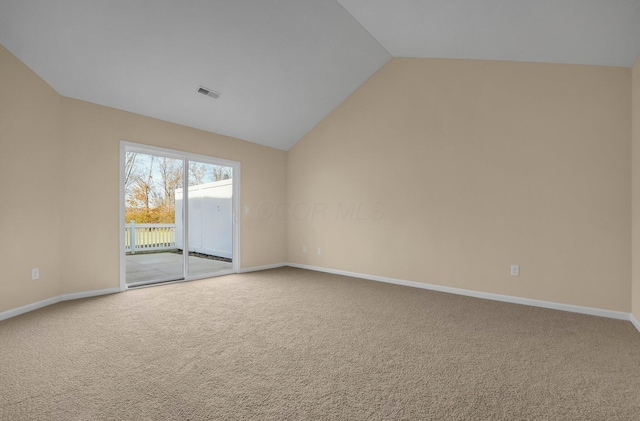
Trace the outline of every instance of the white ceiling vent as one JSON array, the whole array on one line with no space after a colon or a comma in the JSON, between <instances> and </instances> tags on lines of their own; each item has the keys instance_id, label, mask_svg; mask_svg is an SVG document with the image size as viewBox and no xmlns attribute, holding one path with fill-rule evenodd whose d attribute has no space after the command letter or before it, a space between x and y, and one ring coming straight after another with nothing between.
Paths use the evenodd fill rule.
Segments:
<instances>
[{"instance_id":1,"label":"white ceiling vent","mask_svg":"<svg viewBox=\"0 0 640 421\"><path fill-rule=\"evenodd\" d=\"M211 97L215 99L217 99L220 95L220 93L209 89L202 86L199 86L197 92Z\"/></svg>"}]
</instances>

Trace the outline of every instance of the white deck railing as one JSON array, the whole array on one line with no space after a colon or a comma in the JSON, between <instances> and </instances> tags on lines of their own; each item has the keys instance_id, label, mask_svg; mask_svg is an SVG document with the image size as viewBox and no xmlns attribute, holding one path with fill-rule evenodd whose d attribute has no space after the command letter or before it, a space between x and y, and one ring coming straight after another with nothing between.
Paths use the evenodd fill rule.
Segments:
<instances>
[{"instance_id":1,"label":"white deck railing","mask_svg":"<svg viewBox=\"0 0 640 421\"><path fill-rule=\"evenodd\" d=\"M173 249L177 248L175 236L176 228L176 224L138 224L132 222L125 225L125 252L134 253L140 251L147 251Z\"/></svg>"}]
</instances>

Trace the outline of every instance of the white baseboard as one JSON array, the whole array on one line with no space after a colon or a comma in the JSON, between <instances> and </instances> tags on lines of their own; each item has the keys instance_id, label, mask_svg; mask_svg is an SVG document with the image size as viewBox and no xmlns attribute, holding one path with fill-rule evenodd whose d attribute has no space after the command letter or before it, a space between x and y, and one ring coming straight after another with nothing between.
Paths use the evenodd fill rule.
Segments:
<instances>
[{"instance_id":1,"label":"white baseboard","mask_svg":"<svg viewBox=\"0 0 640 421\"><path fill-rule=\"evenodd\" d=\"M7 310L1 313L0 314L0 321L23 314L32 311L60 302L59 297L53 297L48 299L29 304L13 309Z\"/></svg>"},{"instance_id":2,"label":"white baseboard","mask_svg":"<svg viewBox=\"0 0 640 421\"><path fill-rule=\"evenodd\" d=\"M630 321L640 333L640 322L630 313L629 313L544 301L505 295L481 292L477 291L391 278L333 269L288 262L240 269L240 273L244 273L279 268L285 266L370 280L455 294L485 299L532 306L577 313ZM0 321L64 301L91 297L121 292L120 288L105 289L60 295L0 313Z\"/></svg>"},{"instance_id":3,"label":"white baseboard","mask_svg":"<svg viewBox=\"0 0 640 421\"><path fill-rule=\"evenodd\" d=\"M425 289L479 298L551 309L604 317L623 320L630 320L630 313L558 303L538 300L470 290L405 280L351 272L326 268L293 263L288 263L288 266L304 269L370 280ZM635 324L637 328L640 325Z\"/></svg>"},{"instance_id":4,"label":"white baseboard","mask_svg":"<svg viewBox=\"0 0 640 421\"><path fill-rule=\"evenodd\" d=\"M630 314L630 320L631 322L635 327L638 331L639 333L640 331L640 322L635 318L633 314Z\"/></svg>"},{"instance_id":5,"label":"white baseboard","mask_svg":"<svg viewBox=\"0 0 640 421\"><path fill-rule=\"evenodd\" d=\"M112 288L106 289L75 293L65 294L50 298L13 309L8 310L0 313L0 321L26 313L32 311L51 305L64 301L73 300L77 299L109 294L120 292L120 288Z\"/></svg>"},{"instance_id":6,"label":"white baseboard","mask_svg":"<svg viewBox=\"0 0 640 421\"><path fill-rule=\"evenodd\" d=\"M60 301L65 301L91 297L110 294L121 292L119 286L114 288L110 288L106 289L89 291L76 293L64 294L59 296Z\"/></svg>"},{"instance_id":7,"label":"white baseboard","mask_svg":"<svg viewBox=\"0 0 640 421\"><path fill-rule=\"evenodd\" d=\"M276 263L278 264L273 264L261 266L254 267L244 268L239 271L239 273L245 273L258 271L284 267L290 265L287 263Z\"/></svg>"}]
</instances>

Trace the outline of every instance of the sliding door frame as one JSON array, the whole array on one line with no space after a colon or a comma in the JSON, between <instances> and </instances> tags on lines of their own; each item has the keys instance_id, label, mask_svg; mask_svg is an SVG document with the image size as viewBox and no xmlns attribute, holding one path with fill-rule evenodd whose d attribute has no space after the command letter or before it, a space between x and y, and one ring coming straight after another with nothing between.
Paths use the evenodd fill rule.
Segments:
<instances>
[{"instance_id":1,"label":"sliding door frame","mask_svg":"<svg viewBox=\"0 0 640 421\"><path fill-rule=\"evenodd\" d=\"M240 212L240 198L241 166L240 162L204 155L121 140L120 145L119 200L119 225L120 231L119 235L120 267L120 291L127 290L126 277L125 226L125 158L127 152L135 152L155 155L182 160L183 166L183 225L183 271L184 279L164 282L162 284L187 281L208 278L219 274L209 274L189 276L188 269L188 225L189 221L188 208L188 162L195 161L203 163L223 166L232 168L233 173L232 182L232 207L233 247L232 270L221 272L220 275L232 273L239 273L241 265L240 227L241 223Z\"/></svg>"}]
</instances>

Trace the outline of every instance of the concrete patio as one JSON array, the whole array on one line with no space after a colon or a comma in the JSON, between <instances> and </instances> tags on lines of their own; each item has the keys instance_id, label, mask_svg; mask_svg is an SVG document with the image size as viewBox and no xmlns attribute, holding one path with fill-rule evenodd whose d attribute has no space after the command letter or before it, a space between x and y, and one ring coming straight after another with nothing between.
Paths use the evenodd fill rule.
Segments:
<instances>
[{"instance_id":1,"label":"concrete patio","mask_svg":"<svg viewBox=\"0 0 640 421\"><path fill-rule=\"evenodd\" d=\"M182 261L183 257L181 254L169 252L153 253L126 255L126 283L130 284L144 281L178 279L182 278ZM207 274L231 270L233 267L233 263L192 256L188 256L190 276L203 274Z\"/></svg>"}]
</instances>

